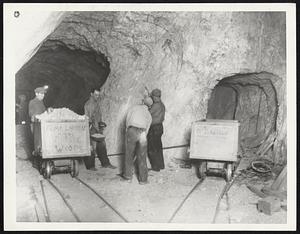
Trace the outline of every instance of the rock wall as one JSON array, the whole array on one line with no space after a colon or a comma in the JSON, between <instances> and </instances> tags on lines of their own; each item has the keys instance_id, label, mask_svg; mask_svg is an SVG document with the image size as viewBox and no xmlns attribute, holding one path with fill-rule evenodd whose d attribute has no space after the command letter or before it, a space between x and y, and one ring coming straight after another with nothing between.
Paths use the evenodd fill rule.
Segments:
<instances>
[{"instance_id":1,"label":"rock wall","mask_svg":"<svg viewBox=\"0 0 300 234\"><path fill-rule=\"evenodd\" d=\"M102 103L103 117L108 126L106 130L108 153L114 153L123 152L124 117L129 106L140 103L145 85L149 89L158 88L162 89L162 100L166 106L165 131L163 138L163 146L171 146L189 143L191 123L206 116L207 104L211 91L220 80L234 74L267 71L281 78L274 85L278 93L279 111L277 123L277 129L285 129L285 92L286 68L285 13L277 12L71 12L47 39L60 41L72 48L103 53L109 59L111 72L106 82L102 87ZM165 151L175 157L186 157L185 149Z\"/></svg>"},{"instance_id":2,"label":"rock wall","mask_svg":"<svg viewBox=\"0 0 300 234\"><path fill-rule=\"evenodd\" d=\"M64 17L65 12L55 11L55 12L47 10L38 12L38 11L33 12L28 9L26 10L24 9L21 14L18 11L14 12L20 14L17 18L19 20L14 20L10 22L11 28L17 32L19 36L12 35L9 37L14 48L16 52L14 55L14 62L16 71L22 67L34 54L39 47L41 42L55 29ZM13 6L5 6L6 10L10 7L15 7ZM10 21L10 18L7 18L5 22ZM14 32L9 30L9 33ZM11 9L12 13L16 8L13 10Z\"/></svg>"}]
</instances>

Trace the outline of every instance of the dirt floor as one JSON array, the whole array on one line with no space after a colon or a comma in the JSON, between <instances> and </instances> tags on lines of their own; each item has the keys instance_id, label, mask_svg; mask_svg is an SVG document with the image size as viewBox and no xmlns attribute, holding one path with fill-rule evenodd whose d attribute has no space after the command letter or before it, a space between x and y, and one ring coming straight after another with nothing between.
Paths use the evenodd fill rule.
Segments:
<instances>
[{"instance_id":1,"label":"dirt floor","mask_svg":"<svg viewBox=\"0 0 300 234\"><path fill-rule=\"evenodd\" d=\"M124 220L104 202L82 184L68 174L60 174L52 175L51 180L62 192L65 199L71 206L73 210L77 215L77 219L71 213L69 209L64 203L61 197L39 173L36 169L32 168L31 162L27 160L22 160L19 156L16 160L17 170L17 222L43 222L47 221L41 183L47 198L47 208L49 212L49 221L54 222L75 222L79 220L83 222L114 222L147 223L193 223L210 224L215 218L215 223L262 224L283 224L287 222L286 210L282 209L270 216L257 211L256 203L260 198L249 190L244 183L246 179L240 180L233 184L228 193L220 202L219 211L215 216L216 207L219 196L226 183L222 176L208 176L204 181L191 195L172 219L171 218L178 206L199 180L196 175L193 167L189 169L181 168L176 162L168 162L165 170L158 172L149 171L149 184L140 185L135 176L131 183L120 181L119 169L112 169L102 168L96 158L97 171L87 171L83 163L79 165L80 172L78 177L93 188L97 192L122 215ZM267 181L255 181L258 186L269 184L273 181L270 177ZM111 159L112 163L118 165L116 159Z\"/></svg>"}]
</instances>

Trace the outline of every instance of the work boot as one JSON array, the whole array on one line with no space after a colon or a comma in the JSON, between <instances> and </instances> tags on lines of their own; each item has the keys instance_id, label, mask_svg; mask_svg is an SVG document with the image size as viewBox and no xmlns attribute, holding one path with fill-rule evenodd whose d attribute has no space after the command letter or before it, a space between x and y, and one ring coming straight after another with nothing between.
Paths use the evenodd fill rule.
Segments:
<instances>
[{"instance_id":1,"label":"work boot","mask_svg":"<svg viewBox=\"0 0 300 234\"><path fill-rule=\"evenodd\" d=\"M98 170L94 167L90 168L87 170L96 171Z\"/></svg>"},{"instance_id":2,"label":"work boot","mask_svg":"<svg viewBox=\"0 0 300 234\"><path fill-rule=\"evenodd\" d=\"M141 185L145 185L150 183L147 181L140 181L139 184Z\"/></svg>"},{"instance_id":3,"label":"work boot","mask_svg":"<svg viewBox=\"0 0 300 234\"><path fill-rule=\"evenodd\" d=\"M39 161L37 157L38 156L33 156L32 160L32 164L33 168L38 169L39 169Z\"/></svg>"},{"instance_id":4,"label":"work boot","mask_svg":"<svg viewBox=\"0 0 300 234\"><path fill-rule=\"evenodd\" d=\"M130 183L132 182L132 178L128 178L122 175L118 175L121 177L120 181Z\"/></svg>"},{"instance_id":5,"label":"work boot","mask_svg":"<svg viewBox=\"0 0 300 234\"><path fill-rule=\"evenodd\" d=\"M111 164L107 164L109 165L101 166L105 168L116 169L117 167Z\"/></svg>"},{"instance_id":6,"label":"work boot","mask_svg":"<svg viewBox=\"0 0 300 234\"><path fill-rule=\"evenodd\" d=\"M32 163L32 167L36 169L39 169L39 166L36 160L35 159Z\"/></svg>"},{"instance_id":7,"label":"work boot","mask_svg":"<svg viewBox=\"0 0 300 234\"><path fill-rule=\"evenodd\" d=\"M151 168L150 170L152 171L159 172L161 170L157 168Z\"/></svg>"}]
</instances>

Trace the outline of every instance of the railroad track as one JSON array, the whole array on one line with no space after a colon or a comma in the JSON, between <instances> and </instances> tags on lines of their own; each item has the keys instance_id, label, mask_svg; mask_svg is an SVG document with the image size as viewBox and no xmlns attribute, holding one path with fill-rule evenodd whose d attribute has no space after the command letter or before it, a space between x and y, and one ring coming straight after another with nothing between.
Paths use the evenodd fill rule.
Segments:
<instances>
[{"instance_id":1,"label":"railroad track","mask_svg":"<svg viewBox=\"0 0 300 234\"><path fill-rule=\"evenodd\" d=\"M221 192L218 198L214 214L211 223L215 223L217 218L220 211L220 204L225 194L227 204L229 199L228 192L238 176L239 175L234 174L231 180L227 182L226 183L223 187ZM205 177L199 180L189 192L179 204L173 213L168 221L168 223L171 223L174 219L179 211L180 211L184 204L191 196L200 186L205 181Z\"/></svg>"},{"instance_id":2,"label":"railroad track","mask_svg":"<svg viewBox=\"0 0 300 234\"><path fill-rule=\"evenodd\" d=\"M76 213L75 209L71 203L65 198L65 194L61 190L52 180L49 179L45 180L40 181L43 197L45 210L46 210L45 218L46 222L52 222L49 211L48 199L45 193L45 182L57 192L60 196L64 203L66 207L77 222L82 222L80 216ZM120 212L101 195L97 192L86 182L79 178L75 177L74 180L78 181L80 184L84 185L86 189L94 194L99 200L99 202L105 203L110 209L112 211L124 222L129 222ZM213 217L211 223L215 223L219 213L220 209L220 203L225 195L228 202L228 192L237 177L238 176L234 175L231 180L224 185L220 194L218 198ZM174 219L179 211L181 210L185 203L198 188L202 185L206 178L201 178L193 187L179 204L174 211L168 221L170 224Z\"/></svg>"},{"instance_id":3,"label":"railroad track","mask_svg":"<svg viewBox=\"0 0 300 234\"><path fill-rule=\"evenodd\" d=\"M63 192L56 184L53 180L48 179L44 180L41 180L40 182L43 198L45 210L45 218L46 222L51 222L56 221L55 218L51 219L51 212L49 208L49 203L51 202L47 196L44 188L49 186L45 186L45 181L52 189L53 190L57 191L56 192L61 198L66 208L68 208L69 214L71 214L73 218L74 218L76 222L83 222L83 221L80 217L80 215L76 213L76 209L72 203L66 199L66 193ZM84 185L85 187L88 191L93 193L97 197L100 204L104 202L107 207L109 207L111 211L115 213L123 222L128 222L128 220L111 204L101 195L97 192L92 187L82 180L78 178L73 178L81 184L79 185ZM91 202L92 206L92 209L94 208L95 204ZM93 210L90 210L90 212L93 212Z\"/></svg>"},{"instance_id":4,"label":"railroad track","mask_svg":"<svg viewBox=\"0 0 300 234\"><path fill-rule=\"evenodd\" d=\"M197 182L195 186L190 191L181 202L177 208L175 210L171 217L168 221L168 223L171 223L174 218L178 212L182 207L185 202L195 190L198 187L203 183L204 179L205 178L203 178L198 181L200 182Z\"/></svg>"}]
</instances>

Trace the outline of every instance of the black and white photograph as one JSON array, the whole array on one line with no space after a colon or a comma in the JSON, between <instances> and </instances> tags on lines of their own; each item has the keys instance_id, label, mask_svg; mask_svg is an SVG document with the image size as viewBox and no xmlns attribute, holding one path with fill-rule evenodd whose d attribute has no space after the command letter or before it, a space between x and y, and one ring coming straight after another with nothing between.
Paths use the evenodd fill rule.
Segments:
<instances>
[{"instance_id":1,"label":"black and white photograph","mask_svg":"<svg viewBox=\"0 0 300 234\"><path fill-rule=\"evenodd\" d=\"M4 42L4 90L4 142L4 230L241 230L296 230L296 5L292 3L238 4L78 4L6 3L3 8Z\"/></svg>"}]
</instances>

